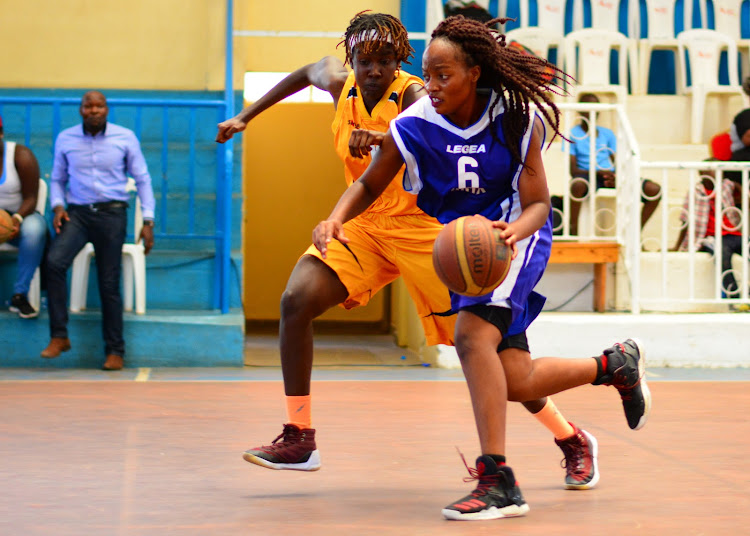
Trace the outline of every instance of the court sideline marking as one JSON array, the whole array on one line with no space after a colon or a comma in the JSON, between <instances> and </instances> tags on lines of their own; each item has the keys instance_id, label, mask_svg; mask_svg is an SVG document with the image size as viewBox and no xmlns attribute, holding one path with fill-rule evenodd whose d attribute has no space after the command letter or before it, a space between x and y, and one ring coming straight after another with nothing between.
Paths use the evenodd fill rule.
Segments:
<instances>
[{"instance_id":1,"label":"court sideline marking","mask_svg":"<svg viewBox=\"0 0 750 536\"><path fill-rule=\"evenodd\" d=\"M149 380L151 373L151 368L145 367L138 369L138 372L134 379L134 381L139 382L145 382Z\"/></svg>"}]
</instances>

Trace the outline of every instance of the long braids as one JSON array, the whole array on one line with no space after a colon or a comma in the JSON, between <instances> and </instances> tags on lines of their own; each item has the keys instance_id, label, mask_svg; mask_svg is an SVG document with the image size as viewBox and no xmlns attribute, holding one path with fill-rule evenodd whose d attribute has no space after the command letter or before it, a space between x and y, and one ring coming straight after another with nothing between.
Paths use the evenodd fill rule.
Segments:
<instances>
[{"instance_id":1,"label":"long braids","mask_svg":"<svg viewBox=\"0 0 750 536\"><path fill-rule=\"evenodd\" d=\"M528 126L531 112L531 103L535 104L554 132L553 138L558 135L565 137L560 131L560 113L549 93L564 95L565 91L560 84L571 79L568 75L546 60L532 55L525 55L513 48L506 46L505 35L491 29L496 23L503 24L512 19L496 18L484 23L457 15L444 19L432 33L432 39L441 38L447 39L462 49L469 66L478 65L482 68L477 87L492 88L498 95L491 104L491 111L501 100L504 108L503 125L508 147L514 157L521 163L520 144Z\"/></svg>"},{"instance_id":2,"label":"long braids","mask_svg":"<svg viewBox=\"0 0 750 536\"><path fill-rule=\"evenodd\" d=\"M359 47L361 53L369 54L379 49L385 42L394 46L396 58L399 63L411 64L408 59L413 56L414 51L409 42L407 30L399 19L391 15L382 13L371 13L363 11L354 16L346 30L342 41L338 43L337 47L343 44L345 48L345 63L352 65L354 48Z\"/></svg>"}]
</instances>

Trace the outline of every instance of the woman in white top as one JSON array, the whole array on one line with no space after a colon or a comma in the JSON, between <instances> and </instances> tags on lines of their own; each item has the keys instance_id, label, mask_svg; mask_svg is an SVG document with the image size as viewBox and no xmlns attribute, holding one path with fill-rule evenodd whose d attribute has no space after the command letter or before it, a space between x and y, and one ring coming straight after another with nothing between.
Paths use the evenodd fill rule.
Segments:
<instances>
[{"instance_id":1,"label":"woman in white top","mask_svg":"<svg viewBox=\"0 0 750 536\"><path fill-rule=\"evenodd\" d=\"M47 224L43 216L36 211L40 173L37 160L29 148L12 142L5 142L2 121L0 117L0 164L2 168L0 175L0 208L11 214L15 231L7 243L18 248L17 274L10 303L10 311L18 313L21 318L34 318L39 313L29 304L27 296L34 273L41 261L45 246L47 234Z\"/></svg>"}]
</instances>

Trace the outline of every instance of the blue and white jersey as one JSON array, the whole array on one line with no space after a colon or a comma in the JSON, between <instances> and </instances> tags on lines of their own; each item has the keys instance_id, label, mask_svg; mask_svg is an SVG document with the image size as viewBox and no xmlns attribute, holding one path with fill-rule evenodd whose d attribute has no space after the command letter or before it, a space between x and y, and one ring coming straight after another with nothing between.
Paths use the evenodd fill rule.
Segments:
<instances>
[{"instance_id":1,"label":"blue and white jersey","mask_svg":"<svg viewBox=\"0 0 750 536\"><path fill-rule=\"evenodd\" d=\"M497 103L494 122L490 122L490 104L497 95L493 92L482 116L476 123L465 129L457 127L435 111L429 98L425 96L399 115L391 124L391 132L406 163L407 171L404 177L404 189L418 195L417 205L444 224L464 215L481 214L494 221L500 220L511 221L517 218L521 210L518 192L518 181L522 168L505 145L505 137L502 127L502 103ZM520 153L525 160L531 137L534 114L521 142ZM491 129L496 133L494 138Z\"/></svg>"},{"instance_id":2,"label":"blue and white jersey","mask_svg":"<svg viewBox=\"0 0 750 536\"><path fill-rule=\"evenodd\" d=\"M457 127L435 111L428 96L423 97L402 113L391 123L390 130L408 169L404 175L404 189L417 195L417 206L444 224L462 216L480 214L491 220L516 221L522 212L518 184L522 168L505 144L505 137L502 127L503 103L498 103L494 112L494 120L490 122L490 105L497 96L493 91L484 113L476 123L465 129ZM469 305L484 304L511 308L513 315L513 323L507 334L512 335L523 332L543 308L545 298L532 291L543 273L550 255L552 236L551 212L547 222L537 233L517 243L518 255L512 262L509 274L500 286L486 296L468 297L452 293L452 308L456 311ZM532 127L537 114L532 114L519 148L521 156L525 161L533 131Z\"/></svg>"}]
</instances>

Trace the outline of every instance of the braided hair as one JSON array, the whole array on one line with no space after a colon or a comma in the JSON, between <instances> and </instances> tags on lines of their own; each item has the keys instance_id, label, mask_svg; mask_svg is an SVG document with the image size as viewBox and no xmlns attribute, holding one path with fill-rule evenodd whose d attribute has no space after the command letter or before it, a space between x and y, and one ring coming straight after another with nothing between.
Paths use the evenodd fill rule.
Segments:
<instances>
[{"instance_id":1,"label":"braided hair","mask_svg":"<svg viewBox=\"0 0 750 536\"><path fill-rule=\"evenodd\" d=\"M337 47L343 44L345 49L345 62L351 66L353 58L353 49L359 46L362 53L369 54L379 49L385 44L391 44L395 50L396 59L399 64L403 63L410 64L408 60L415 53L409 42L408 32L399 19L391 15L382 13L371 13L363 11L354 16L346 30L342 41L338 43Z\"/></svg>"},{"instance_id":2,"label":"braided hair","mask_svg":"<svg viewBox=\"0 0 750 536\"><path fill-rule=\"evenodd\" d=\"M453 43L463 51L465 63L470 66L478 65L482 69L477 87L492 88L498 95L491 105L490 110L494 109L500 100L504 106L503 127L510 152L519 162L523 162L520 153L520 142L524 135L529 121L531 103L535 104L554 132L553 139L558 135L565 137L560 131L560 112L549 94L566 95L560 84L572 80L571 77L546 60L535 56L523 54L514 48L506 46L505 35L491 29L494 24L505 24L510 18L496 18L486 22L482 22L457 15L444 19L432 33L432 39L443 38Z\"/></svg>"}]
</instances>

